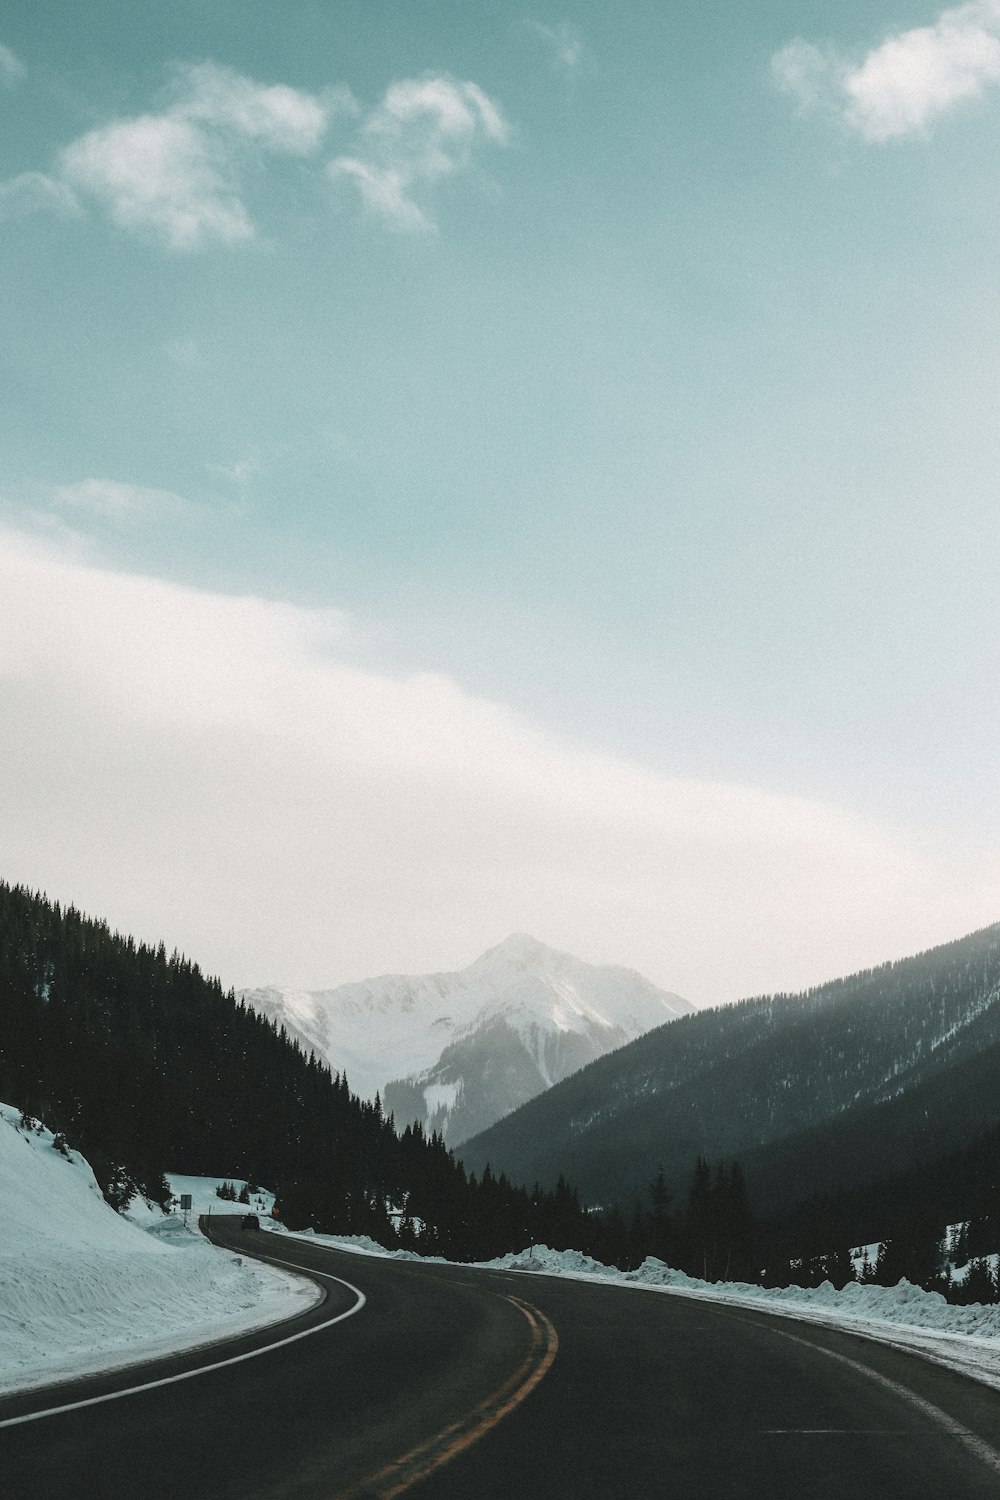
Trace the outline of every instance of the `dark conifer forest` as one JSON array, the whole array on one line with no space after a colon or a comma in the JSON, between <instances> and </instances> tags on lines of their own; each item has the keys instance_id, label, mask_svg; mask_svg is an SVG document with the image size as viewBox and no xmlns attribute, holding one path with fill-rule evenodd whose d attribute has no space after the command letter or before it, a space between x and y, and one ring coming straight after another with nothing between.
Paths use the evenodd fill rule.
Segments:
<instances>
[{"instance_id":1,"label":"dark conifer forest","mask_svg":"<svg viewBox=\"0 0 1000 1500\"><path fill-rule=\"evenodd\" d=\"M25 890L0 882L0 1099L43 1121L88 1158L109 1201L119 1208L137 1190L155 1201L167 1200L166 1170L205 1175L220 1171L267 1183L277 1192L279 1214L290 1227L372 1235L383 1243L458 1258L486 1258L537 1240L564 1247L583 1243L587 1221L576 1195L561 1179L550 1192L528 1192L487 1171L470 1178L436 1136L427 1139L418 1127L398 1133L379 1105L352 1097L347 1079L328 1070L185 958L113 933L108 926Z\"/></svg>"},{"instance_id":2,"label":"dark conifer forest","mask_svg":"<svg viewBox=\"0 0 1000 1500\"><path fill-rule=\"evenodd\" d=\"M1000 925L941 947L794 995L765 996L683 1017L648 1033L572 1075L459 1148L467 1168L477 1171L487 1158L514 1180L550 1183L563 1171L592 1203L643 1193L655 1163L662 1163L675 1188L686 1182L695 1158L741 1160L754 1212L771 1220L784 1219L810 1200L866 1190L878 1181L917 1173L943 1154L962 1150L1000 1124Z\"/></svg>"}]
</instances>

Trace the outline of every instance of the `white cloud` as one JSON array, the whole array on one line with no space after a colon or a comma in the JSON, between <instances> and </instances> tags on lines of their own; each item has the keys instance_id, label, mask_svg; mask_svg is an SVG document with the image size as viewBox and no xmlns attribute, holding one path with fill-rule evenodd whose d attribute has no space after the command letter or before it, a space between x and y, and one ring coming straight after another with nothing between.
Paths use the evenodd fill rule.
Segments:
<instances>
[{"instance_id":1,"label":"white cloud","mask_svg":"<svg viewBox=\"0 0 1000 1500\"><path fill-rule=\"evenodd\" d=\"M339 157L329 165L332 179L347 178L354 181L358 188L366 208L389 222L396 228L411 231L434 231L435 225L408 195L413 176L397 168L378 166L357 158Z\"/></svg>"},{"instance_id":2,"label":"white cloud","mask_svg":"<svg viewBox=\"0 0 1000 1500\"><path fill-rule=\"evenodd\" d=\"M799 38L784 48L772 59L772 72L779 86L794 96L806 109L832 104L847 123L867 139L879 142L925 130L935 120L963 102L979 96L987 86L1000 82L1000 0L976 0L944 11L933 24L892 34L854 65L829 48L821 49Z\"/></svg>"},{"instance_id":3,"label":"white cloud","mask_svg":"<svg viewBox=\"0 0 1000 1500\"><path fill-rule=\"evenodd\" d=\"M429 160L428 171L451 171L461 162L454 159L460 143L467 144L481 131L494 142L504 144L508 135L508 128L498 108L475 83L455 82L440 76L399 81L388 88L380 107L367 122L366 133L392 140L407 152Z\"/></svg>"},{"instance_id":4,"label":"white cloud","mask_svg":"<svg viewBox=\"0 0 1000 1500\"><path fill-rule=\"evenodd\" d=\"M282 84L263 84L219 64L207 62L175 66L162 110L106 123L73 141L58 155L58 178L31 172L0 185L0 218L46 209L67 214L79 210L78 195L97 201L123 230L156 238L175 251L191 251L213 242L233 245L253 239L256 229L247 200L248 185L268 155L315 156L333 119L356 121L354 147L326 165L330 179L354 183L367 209L384 220L408 232L434 229L431 213L417 199L437 181L468 169L479 144L506 145L510 132L499 108L477 84L431 75L392 83L378 106L365 119L349 88L334 85L317 96Z\"/></svg>"},{"instance_id":5,"label":"white cloud","mask_svg":"<svg viewBox=\"0 0 1000 1500\"><path fill-rule=\"evenodd\" d=\"M328 109L316 97L284 85L262 85L228 68L210 62L179 68L177 76L178 99L173 111L177 116L232 131L273 151L305 155L316 150L327 127Z\"/></svg>"},{"instance_id":6,"label":"white cloud","mask_svg":"<svg viewBox=\"0 0 1000 1500\"><path fill-rule=\"evenodd\" d=\"M0 44L0 86L10 87L24 75L26 70L23 63L7 46Z\"/></svg>"},{"instance_id":7,"label":"white cloud","mask_svg":"<svg viewBox=\"0 0 1000 1500\"><path fill-rule=\"evenodd\" d=\"M330 163L329 172L334 180L347 178L356 184L368 209L404 231L434 228L430 213L417 202L417 196L437 181L469 168L475 148L482 142L500 146L507 144L510 130L499 108L477 84L429 75L421 78L402 80L390 85L380 104L362 125L354 154L339 156Z\"/></svg>"},{"instance_id":8,"label":"white cloud","mask_svg":"<svg viewBox=\"0 0 1000 1500\"><path fill-rule=\"evenodd\" d=\"M76 216L81 211L76 196L66 184L41 173L26 172L0 183L0 220L26 216L40 212L48 212L64 218Z\"/></svg>"},{"instance_id":9,"label":"white cloud","mask_svg":"<svg viewBox=\"0 0 1000 1500\"><path fill-rule=\"evenodd\" d=\"M528 26L548 44L560 66L571 72L579 68L584 59L585 50L582 38L576 29L566 21L553 26L536 21L528 21Z\"/></svg>"},{"instance_id":10,"label":"white cloud","mask_svg":"<svg viewBox=\"0 0 1000 1500\"><path fill-rule=\"evenodd\" d=\"M103 479L93 479L55 488L54 499L62 506L75 510L89 512L103 518L120 522L142 517L161 516L180 513L189 509L189 503L182 497L170 491Z\"/></svg>"},{"instance_id":11,"label":"white cloud","mask_svg":"<svg viewBox=\"0 0 1000 1500\"><path fill-rule=\"evenodd\" d=\"M703 1002L819 980L981 925L999 895L963 861L950 871L913 852L904 839L835 807L746 787L671 777L564 742L500 704L476 699L440 675L395 676L358 667L351 624L340 614L251 598L230 598L100 569L0 531L0 768L17 795L0 799L4 875L74 901L145 938L179 945L227 981L321 984L388 970L425 971L464 963L512 930L526 930L588 958L630 963Z\"/></svg>"},{"instance_id":12,"label":"white cloud","mask_svg":"<svg viewBox=\"0 0 1000 1500\"><path fill-rule=\"evenodd\" d=\"M243 171L247 158L255 153L309 154L317 149L327 124L330 107L315 97L282 85L263 85L215 64L200 64L176 70L172 106L165 112L116 121L87 133L64 150L60 160L62 174L75 188L98 199L122 228L134 232L151 232L176 250L190 250L213 240L231 244L253 238L255 228L243 199Z\"/></svg>"},{"instance_id":13,"label":"white cloud","mask_svg":"<svg viewBox=\"0 0 1000 1500\"><path fill-rule=\"evenodd\" d=\"M63 151L61 163L64 174L78 191L92 194L107 207L116 223L129 231L153 230L173 249L191 249L212 238L231 243L253 237L253 227L231 177L226 160L207 134L186 120L168 116L147 116L115 123L88 133Z\"/></svg>"}]
</instances>

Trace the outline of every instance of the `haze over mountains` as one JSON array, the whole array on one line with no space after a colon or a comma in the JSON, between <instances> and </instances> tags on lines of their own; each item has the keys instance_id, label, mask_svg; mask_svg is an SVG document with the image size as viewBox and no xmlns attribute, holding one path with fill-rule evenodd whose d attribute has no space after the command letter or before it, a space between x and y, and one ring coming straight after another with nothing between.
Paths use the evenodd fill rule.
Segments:
<instances>
[{"instance_id":1,"label":"haze over mountains","mask_svg":"<svg viewBox=\"0 0 1000 1500\"><path fill-rule=\"evenodd\" d=\"M594 968L523 937L511 938L459 973L349 985L355 1039L410 1040L406 1055L414 1071L384 1088L386 1100L415 1098L428 1120L460 1133L479 1109L525 1085L543 1091L451 1152L438 1133L428 1135L349 1093L343 1054L332 1059L338 1074L269 1019L204 977L195 963L112 933L107 926L0 880L0 1098L40 1118L86 1153L108 1202L119 1208L138 1191L153 1202L165 1194L164 1168L199 1173L220 1156L245 1177L274 1182L284 1222L380 1237L392 1247L485 1259L519 1244L558 1243L626 1267L652 1253L682 1268L745 1264L748 1276L791 1274L803 1255L842 1259L849 1245L896 1238L925 1266L944 1225L970 1221L969 1242L992 1254L1000 1235L1000 924L928 952L796 995L768 996L673 1019L559 1079L584 1053L673 1012L678 1004L627 970Z\"/></svg>"},{"instance_id":2,"label":"haze over mountains","mask_svg":"<svg viewBox=\"0 0 1000 1500\"><path fill-rule=\"evenodd\" d=\"M676 994L658 989L633 970L589 964L553 949L524 934L514 934L461 971L419 976L389 975L320 992L268 987L241 992L247 1004L284 1027L289 1036L346 1075L352 1091L371 1100L377 1091L399 1127L416 1120L454 1146L590 1062L658 1026L692 1012L694 1007Z\"/></svg>"},{"instance_id":3,"label":"haze over mountains","mask_svg":"<svg viewBox=\"0 0 1000 1500\"><path fill-rule=\"evenodd\" d=\"M1000 1115L1000 923L952 943L797 995L768 996L689 1015L597 1061L462 1146L465 1167L480 1174L487 1163L517 1183L549 1182L563 1172L590 1204L626 1203L646 1193L656 1164L663 1164L675 1199L684 1197L696 1157L740 1158L754 1208L764 1214L786 1213L808 1200L911 1179L935 1159L962 1152L969 1179L990 1171L997 1181L995 1136Z\"/></svg>"}]
</instances>

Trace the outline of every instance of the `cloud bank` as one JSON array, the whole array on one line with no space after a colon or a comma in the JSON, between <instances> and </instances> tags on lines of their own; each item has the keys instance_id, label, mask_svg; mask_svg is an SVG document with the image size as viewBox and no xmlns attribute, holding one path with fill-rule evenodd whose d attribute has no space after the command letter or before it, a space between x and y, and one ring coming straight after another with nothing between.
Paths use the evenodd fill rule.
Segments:
<instances>
[{"instance_id":1,"label":"cloud bank","mask_svg":"<svg viewBox=\"0 0 1000 1500\"><path fill-rule=\"evenodd\" d=\"M965 931L989 897L969 871L945 871L884 830L838 808L749 787L675 778L562 741L500 704L476 698L439 674L397 677L352 663L352 624L343 615L254 598L232 598L96 568L11 532L0 532L0 756L8 795L0 800L2 874L81 905L141 937L178 945L229 982L321 985L389 970L422 971L462 965L512 930L526 930L590 959L628 963L701 1002L816 981Z\"/></svg>"},{"instance_id":2,"label":"cloud bank","mask_svg":"<svg viewBox=\"0 0 1000 1500\"><path fill-rule=\"evenodd\" d=\"M877 143L926 131L932 123L961 104L981 95L989 86L1000 82L1000 0L976 0L944 11L933 24L892 34L857 63L849 62L829 46L822 48L800 38L791 42L771 59L775 82L805 110L831 109L866 139Z\"/></svg>"}]
</instances>

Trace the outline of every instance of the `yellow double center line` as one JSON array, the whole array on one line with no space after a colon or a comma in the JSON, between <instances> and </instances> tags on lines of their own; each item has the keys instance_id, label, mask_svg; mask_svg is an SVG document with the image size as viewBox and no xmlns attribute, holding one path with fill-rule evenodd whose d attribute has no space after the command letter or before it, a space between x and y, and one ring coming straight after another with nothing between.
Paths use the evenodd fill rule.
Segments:
<instances>
[{"instance_id":1,"label":"yellow double center line","mask_svg":"<svg viewBox=\"0 0 1000 1500\"><path fill-rule=\"evenodd\" d=\"M516 1298L505 1296L504 1300L516 1307L528 1321L532 1336L529 1352L517 1370L490 1395L463 1417L362 1481L338 1493L332 1500L392 1500L470 1447L519 1406L543 1379L555 1359L559 1341L555 1328L539 1309Z\"/></svg>"}]
</instances>

